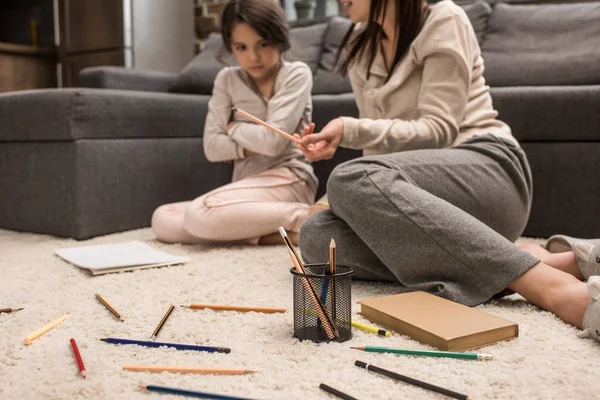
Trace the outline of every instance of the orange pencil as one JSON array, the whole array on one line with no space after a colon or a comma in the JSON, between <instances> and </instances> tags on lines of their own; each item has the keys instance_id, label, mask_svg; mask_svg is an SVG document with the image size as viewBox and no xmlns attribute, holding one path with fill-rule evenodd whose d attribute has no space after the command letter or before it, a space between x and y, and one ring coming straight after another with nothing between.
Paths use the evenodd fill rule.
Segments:
<instances>
[{"instance_id":1,"label":"orange pencil","mask_svg":"<svg viewBox=\"0 0 600 400\"><path fill-rule=\"evenodd\" d=\"M207 374L222 375L241 375L258 372L254 370L225 368L211 368L195 367L173 366L147 365L124 365L122 369L127 371L148 372L161 372L168 371L166 372L187 373Z\"/></svg>"},{"instance_id":2,"label":"orange pencil","mask_svg":"<svg viewBox=\"0 0 600 400\"><path fill-rule=\"evenodd\" d=\"M264 126L283 137L295 143L301 142L296 138L280 129L271 125L264 121L236 107L232 107L233 111L238 113L256 123Z\"/></svg>"},{"instance_id":3,"label":"orange pencil","mask_svg":"<svg viewBox=\"0 0 600 400\"><path fill-rule=\"evenodd\" d=\"M222 305L200 304L192 304L188 306L182 305L182 307L199 310L204 309L210 309L216 311L226 311L249 312L272 313L284 313L288 310L286 308L264 307L237 306L233 305Z\"/></svg>"},{"instance_id":4,"label":"orange pencil","mask_svg":"<svg viewBox=\"0 0 600 400\"><path fill-rule=\"evenodd\" d=\"M81 375L85 380L86 376L86 372L84 364L80 353L77 345L75 341L75 339L71 338L70 341L71 346Z\"/></svg>"}]
</instances>

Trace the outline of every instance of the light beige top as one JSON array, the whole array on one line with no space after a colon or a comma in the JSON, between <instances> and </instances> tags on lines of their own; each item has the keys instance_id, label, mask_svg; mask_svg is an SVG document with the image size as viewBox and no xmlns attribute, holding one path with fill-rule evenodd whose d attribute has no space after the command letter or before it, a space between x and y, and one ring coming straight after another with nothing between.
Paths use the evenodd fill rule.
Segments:
<instances>
[{"instance_id":1,"label":"light beige top","mask_svg":"<svg viewBox=\"0 0 600 400\"><path fill-rule=\"evenodd\" d=\"M310 68L302 62L284 62L277 75L272 96L269 100L263 96L247 73L238 67L227 67L222 69L215 79L212 95L209 101L203 140L205 155L209 161L214 162L233 160L234 166L232 182L275 168L286 167L290 169L315 189L318 183L312 167L295 144L261 125L253 123L236 113L232 113L231 107L237 107L288 133L300 133L311 120L312 114L312 102L311 98L312 76ZM239 121L228 133L226 127L231 120ZM243 149L247 149L256 154L246 158L243 153Z\"/></svg>"},{"instance_id":2,"label":"light beige top","mask_svg":"<svg viewBox=\"0 0 600 400\"><path fill-rule=\"evenodd\" d=\"M494 110L491 97L483 76L484 66L480 50L472 25L462 8L448 0L444 0L433 6L422 30L415 39L406 55L393 71L388 83L384 83L387 75L382 52L378 52L370 71L370 78L366 80L366 67L364 58L353 64L348 71L359 111L360 119L343 117L344 130L341 146L364 150L365 155L381 154L414 149L442 148L456 145L473 136L490 133L510 140L517 144L508 125L496 119L498 113Z\"/></svg>"}]
</instances>

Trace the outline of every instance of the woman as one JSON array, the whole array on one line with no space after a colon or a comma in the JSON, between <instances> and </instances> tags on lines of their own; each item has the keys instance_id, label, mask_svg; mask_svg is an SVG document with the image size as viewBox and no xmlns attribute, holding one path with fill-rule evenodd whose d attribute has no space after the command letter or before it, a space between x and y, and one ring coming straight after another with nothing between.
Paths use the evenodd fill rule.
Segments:
<instances>
[{"instance_id":1,"label":"woman","mask_svg":"<svg viewBox=\"0 0 600 400\"><path fill-rule=\"evenodd\" d=\"M509 289L568 322L600 337L600 307L591 297L587 286L561 264L547 264L511 243L521 235L527 221L531 205L531 174L525 155L507 125L499 121L483 76L483 61L474 31L464 11L449 0L428 7L423 0L356 0L342 2L353 24L340 48L345 50L346 58L341 70L349 74L360 115L359 119L344 117L332 120L318 133L313 133L313 124L304 130L300 147L310 161L331 158L338 146L363 149L366 156L340 165L331 173L327 190L330 209L311 215L300 231L300 247L306 262L320 262L327 259L327 243L332 236L336 241L339 263L354 268L358 278L398 282L405 291L423 290L471 306L482 303ZM589 281L591 292L600 291L600 282L593 276Z\"/></svg>"}]
</instances>

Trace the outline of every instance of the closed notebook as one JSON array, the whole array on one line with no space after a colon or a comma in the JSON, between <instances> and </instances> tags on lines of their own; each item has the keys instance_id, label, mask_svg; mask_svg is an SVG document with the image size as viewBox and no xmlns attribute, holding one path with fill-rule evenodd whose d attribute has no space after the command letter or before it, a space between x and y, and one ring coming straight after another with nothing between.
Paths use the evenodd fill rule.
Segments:
<instances>
[{"instance_id":1,"label":"closed notebook","mask_svg":"<svg viewBox=\"0 0 600 400\"><path fill-rule=\"evenodd\" d=\"M140 241L130 241L132 242L64 248L55 250L55 254L67 261L80 268L85 270L93 275L97 275L117 272L130 271L139 269L157 267L184 263L190 260L186 257L177 256L156 249Z\"/></svg>"},{"instance_id":2,"label":"closed notebook","mask_svg":"<svg viewBox=\"0 0 600 400\"><path fill-rule=\"evenodd\" d=\"M475 308L471 308L455 302L424 292L407 293L368 299L359 301L361 305L361 314L367 319L419 341L445 351L460 351L477 348L495 343L499 341L510 339L518 336L518 324Z\"/></svg>"}]
</instances>

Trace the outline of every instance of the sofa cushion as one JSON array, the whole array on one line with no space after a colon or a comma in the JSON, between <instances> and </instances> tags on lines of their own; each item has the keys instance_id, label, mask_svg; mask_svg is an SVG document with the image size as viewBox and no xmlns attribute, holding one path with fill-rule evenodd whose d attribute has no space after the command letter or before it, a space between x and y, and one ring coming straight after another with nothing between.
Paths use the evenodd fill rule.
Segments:
<instances>
[{"instance_id":1,"label":"sofa cushion","mask_svg":"<svg viewBox=\"0 0 600 400\"><path fill-rule=\"evenodd\" d=\"M217 54L223 50L223 42L220 34L213 34L205 41L203 50L179 73L169 91L177 93L206 94L210 95L212 93L213 83L218 73L225 65L216 59ZM222 59L228 65L237 65L235 58L230 54L224 51Z\"/></svg>"},{"instance_id":2,"label":"sofa cushion","mask_svg":"<svg viewBox=\"0 0 600 400\"><path fill-rule=\"evenodd\" d=\"M214 80L219 71L226 65L232 66L237 65L234 56L224 50L221 34L212 34L206 42L202 52L193 59L177 76L169 91L178 93L211 94ZM317 68L321 50L323 37L327 24L322 22L307 26L302 26L290 29L290 41L292 47L285 56L288 61L303 61L310 67L314 74ZM215 58L220 52L225 65Z\"/></svg>"},{"instance_id":3,"label":"sofa cushion","mask_svg":"<svg viewBox=\"0 0 600 400\"><path fill-rule=\"evenodd\" d=\"M485 76L490 86L576 85L589 84L600 84L600 46L598 41L600 36L600 3L517 5L497 3L488 22L482 49L482 54L486 64Z\"/></svg>"},{"instance_id":4,"label":"sofa cushion","mask_svg":"<svg viewBox=\"0 0 600 400\"><path fill-rule=\"evenodd\" d=\"M461 6L467 15L474 29L477 38L480 45L482 44L485 32L489 17L492 13L492 8L486 1L482 0L478 0L470 4L461 5Z\"/></svg>"},{"instance_id":5,"label":"sofa cushion","mask_svg":"<svg viewBox=\"0 0 600 400\"><path fill-rule=\"evenodd\" d=\"M327 23L317 23L310 25L297 27L290 29L290 37L291 49L286 53L285 58L290 61L301 61L307 64L311 69L314 75L318 66L321 55L323 39L327 27Z\"/></svg>"}]
</instances>

